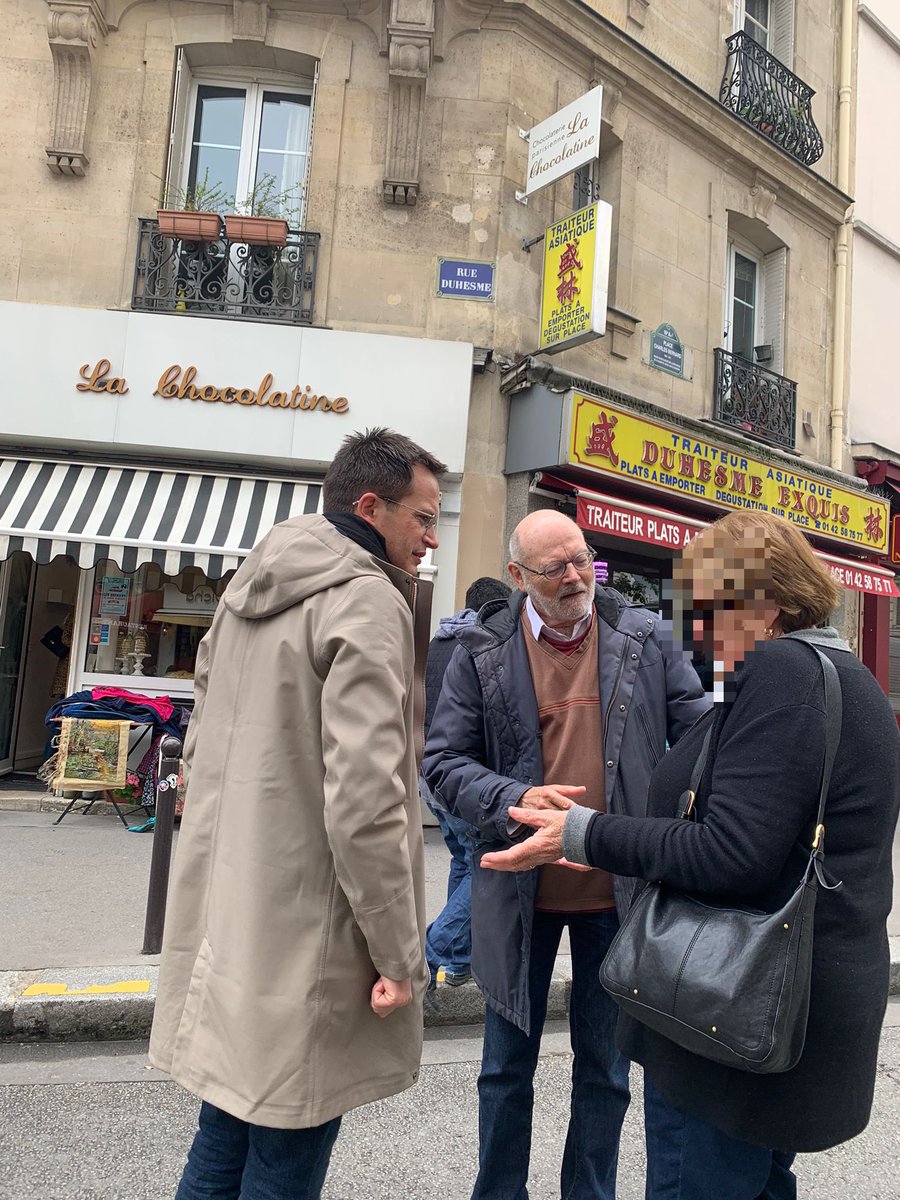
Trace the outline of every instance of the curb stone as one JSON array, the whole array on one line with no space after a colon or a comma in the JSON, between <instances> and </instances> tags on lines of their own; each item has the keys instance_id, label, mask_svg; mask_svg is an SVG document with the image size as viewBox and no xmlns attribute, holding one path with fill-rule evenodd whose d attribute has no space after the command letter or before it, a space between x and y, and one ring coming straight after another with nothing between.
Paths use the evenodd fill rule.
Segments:
<instances>
[{"instance_id":1,"label":"curb stone","mask_svg":"<svg viewBox=\"0 0 900 1200\"><path fill-rule=\"evenodd\" d=\"M136 1040L148 1038L153 1017L159 969L156 965L135 964L123 966L0 973L0 1042ZM442 985L425 999L425 1026L430 1027L478 1025L484 1022L484 1001L474 982L457 987ZM552 976L547 1019L561 1019L567 1016L571 985L571 960L561 955ZM119 988L141 984L143 991L90 991L86 990Z\"/></svg>"},{"instance_id":2,"label":"curb stone","mask_svg":"<svg viewBox=\"0 0 900 1200\"><path fill-rule=\"evenodd\" d=\"M0 1041L59 1041L134 1040L148 1037L153 1016L159 967L155 965L140 964L115 967L75 968L20 972L0 972Z\"/></svg>"},{"instance_id":3,"label":"curb stone","mask_svg":"<svg viewBox=\"0 0 900 1200\"><path fill-rule=\"evenodd\" d=\"M0 972L0 1042L136 1040L148 1039L153 1016L159 968L154 964L133 964L123 966ZM457 987L441 985L426 997L424 1023L429 1028L483 1024L484 1000L473 982ZM547 1016L551 1020L566 1019L571 992L571 957L560 955L552 976ZM900 994L900 936L889 938L891 951L890 994ZM142 990L113 990L137 986Z\"/></svg>"}]
</instances>

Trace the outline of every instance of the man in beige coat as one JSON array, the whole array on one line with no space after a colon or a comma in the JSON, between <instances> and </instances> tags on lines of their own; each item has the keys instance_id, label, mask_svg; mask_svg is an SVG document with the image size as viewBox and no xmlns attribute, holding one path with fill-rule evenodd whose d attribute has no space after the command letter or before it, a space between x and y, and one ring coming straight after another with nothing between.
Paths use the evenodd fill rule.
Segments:
<instances>
[{"instance_id":1,"label":"man in beige coat","mask_svg":"<svg viewBox=\"0 0 900 1200\"><path fill-rule=\"evenodd\" d=\"M422 1036L421 1002L428 978L423 955L423 848L418 806L414 668L415 572L425 553L436 546L442 463L403 436L379 428L346 438L324 481L325 516L302 516L277 525L249 555L228 586L197 658L196 703L185 747L187 796L171 890L149 1059L202 1100L199 1126L175 1200L312 1200L319 1197L343 1112L411 1087L417 1076Z\"/></svg>"}]
</instances>

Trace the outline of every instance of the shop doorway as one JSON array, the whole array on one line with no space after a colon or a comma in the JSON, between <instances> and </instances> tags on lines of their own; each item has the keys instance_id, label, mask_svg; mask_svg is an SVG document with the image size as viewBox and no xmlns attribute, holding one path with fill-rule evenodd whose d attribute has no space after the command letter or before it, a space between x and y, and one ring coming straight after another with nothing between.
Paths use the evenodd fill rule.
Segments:
<instances>
[{"instance_id":1,"label":"shop doorway","mask_svg":"<svg viewBox=\"0 0 900 1200\"><path fill-rule=\"evenodd\" d=\"M29 553L17 552L0 565L0 777L15 773L33 774L47 756L47 731L43 721L52 702L66 694L72 628L80 571L73 562L60 557L48 565L36 566Z\"/></svg>"},{"instance_id":2,"label":"shop doorway","mask_svg":"<svg viewBox=\"0 0 900 1200\"><path fill-rule=\"evenodd\" d=\"M27 554L17 553L0 565L0 776L12 772L14 761L14 747L20 712L24 657L32 594L33 561Z\"/></svg>"}]
</instances>

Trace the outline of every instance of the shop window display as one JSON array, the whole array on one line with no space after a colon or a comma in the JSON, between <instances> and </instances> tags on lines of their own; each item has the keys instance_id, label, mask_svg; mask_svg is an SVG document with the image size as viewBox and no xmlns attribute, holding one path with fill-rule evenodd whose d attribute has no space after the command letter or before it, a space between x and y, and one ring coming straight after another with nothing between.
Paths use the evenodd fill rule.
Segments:
<instances>
[{"instance_id":1,"label":"shop window display","mask_svg":"<svg viewBox=\"0 0 900 1200\"><path fill-rule=\"evenodd\" d=\"M94 568L90 615L84 649L84 671L94 674L181 679L193 679L199 643L212 621L218 602L230 576L214 581L208 579L198 568L187 568L177 577L168 577L154 564L144 564L135 573L125 574L113 562L103 562Z\"/></svg>"}]
</instances>

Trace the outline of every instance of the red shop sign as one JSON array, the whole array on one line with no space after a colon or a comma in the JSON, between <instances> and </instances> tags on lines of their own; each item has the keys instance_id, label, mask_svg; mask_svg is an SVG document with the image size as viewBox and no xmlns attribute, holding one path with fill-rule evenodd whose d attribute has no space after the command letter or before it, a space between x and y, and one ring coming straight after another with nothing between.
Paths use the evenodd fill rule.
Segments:
<instances>
[{"instance_id":1,"label":"red shop sign","mask_svg":"<svg viewBox=\"0 0 900 1200\"><path fill-rule=\"evenodd\" d=\"M705 527L700 523L687 523L665 513L641 512L615 505L599 498L578 496L576 522L585 530L680 550Z\"/></svg>"},{"instance_id":2,"label":"red shop sign","mask_svg":"<svg viewBox=\"0 0 900 1200\"><path fill-rule=\"evenodd\" d=\"M900 596L900 592L892 576L881 572L876 573L867 569L863 566L855 567L841 565L826 561L835 580L846 588L860 591L875 595Z\"/></svg>"}]
</instances>

